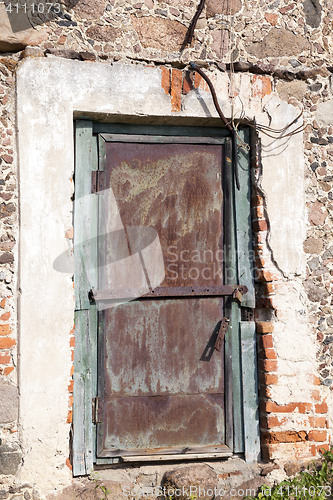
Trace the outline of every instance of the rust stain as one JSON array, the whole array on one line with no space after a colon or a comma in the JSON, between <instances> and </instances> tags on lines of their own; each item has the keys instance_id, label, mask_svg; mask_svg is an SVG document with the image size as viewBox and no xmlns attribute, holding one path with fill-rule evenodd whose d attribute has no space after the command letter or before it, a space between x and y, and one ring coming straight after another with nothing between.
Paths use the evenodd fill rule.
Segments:
<instances>
[{"instance_id":1,"label":"rust stain","mask_svg":"<svg viewBox=\"0 0 333 500\"><path fill-rule=\"evenodd\" d=\"M222 258L220 246L222 193L221 178L221 148L216 146L169 144L148 145L140 144L127 144L126 148L115 143L107 143L107 156L112 163L107 184L113 190L124 226L142 226L154 228L158 233L164 255L166 278L162 286L202 286L222 284L221 262Z\"/></svg>"},{"instance_id":2,"label":"rust stain","mask_svg":"<svg viewBox=\"0 0 333 500\"><path fill-rule=\"evenodd\" d=\"M182 82L182 71L176 69L172 69L171 82L171 111L176 112L182 111L181 110L181 104Z\"/></svg>"},{"instance_id":3,"label":"rust stain","mask_svg":"<svg viewBox=\"0 0 333 500\"><path fill-rule=\"evenodd\" d=\"M270 95L272 91L272 87L271 78L267 76L261 75L253 75L253 79L252 92L253 97L258 97L262 98L266 95Z\"/></svg>"},{"instance_id":4,"label":"rust stain","mask_svg":"<svg viewBox=\"0 0 333 500\"><path fill-rule=\"evenodd\" d=\"M166 68L162 68L161 71L161 85L167 95L171 94L170 93L171 87L171 74L170 70Z\"/></svg>"}]
</instances>

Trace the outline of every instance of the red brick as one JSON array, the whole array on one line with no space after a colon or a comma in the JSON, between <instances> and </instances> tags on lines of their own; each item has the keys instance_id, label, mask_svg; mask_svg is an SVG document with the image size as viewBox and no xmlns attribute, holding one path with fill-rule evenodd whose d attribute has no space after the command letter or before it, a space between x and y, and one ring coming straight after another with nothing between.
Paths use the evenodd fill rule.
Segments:
<instances>
[{"instance_id":1,"label":"red brick","mask_svg":"<svg viewBox=\"0 0 333 500\"><path fill-rule=\"evenodd\" d=\"M263 285L263 291L268 294L274 294L276 291L276 285L273 283L267 283Z\"/></svg>"},{"instance_id":2,"label":"red brick","mask_svg":"<svg viewBox=\"0 0 333 500\"><path fill-rule=\"evenodd\" d=\"M260 337L260 341L259 342L260 348L273 348L273 338L271 334L267 334L269 335L264 335Z\"/></svg>"},{"instance_id":3,"label":"red brick","mask_svg":"<svg viewBox=\"0 0 333 500\"><path fill-rule=\"evenodd\" d=\"M297 407L297 403L290 403L286 405L279 405L274 402L270 401L264 401L262 405L263 411L267 412L268 413L274 412L275 413L290 413L294 412Z\"/></svg>"},{"instance_id":4,"label":"red brick","mask_svg":"<svg viewBox=\"0 0 333 500\"><path fill-rule=\"evenodd\" d=\"M311 427L318 428L325 428L326 424L326 418L324 417L309 417L309 423Z\"/></svg>"},{"instance_id":5,"label":"red brick","mask_svg":"<svg viewBox=\"0 0 333 500\"><path fill-rule=\"evenodd\" d=\"M279 432L268 432L262 433L262 442L265 444L291 443L299 442L303 442L307 440L307 433L304 431L281 431Z\"/></svg>"},{"instance_id":6,"label":"red brick","mask_svg":"<svg viewBox=\"0 0 333 500\"><path fill-rule=\"evenodd\" d=\"M259 220L253 221L252 226L254 231L258 232L259 231L267 231L268 229L268 225L266 220L261 219Z\"/></svg>"},{"instance_id":7,"label":"red brick","mask_svg":"<svg viewBox=\"0 0 333 500\"><path fill-rule=\"evenodd\" d=\"M270 333L274 331L274 323L270 322L258 321L256 323L256 332L261 334Z\"/></svg>"},{"instance_id":8,"label":"red brick","mask_svg":"<svg viewBox=\"0 0 333 500\"><path fill-rule=\"evenodd\" d=\"M312 399L315 401L320 401L321 399L321 395L319 391L319 390L315 389L317 390L312 390L311 393Z\"/></svg>"},{"instance_id":9,"label":"red brick","mask_svg":"<svg viewBox=\"0 0 333 500\"><path fill-rule=\"evenodd\" d=\"M317 453L330 450L330 446L327 444L322 444L317 446L316 445L316 449Z\"/></svg>"},{"instance_id":10,"label":"red brick","mask_svg":"<svg viewBox=\"0 0 333 500\"><path fill-rule=\"evenodd\" d=\"M9 335L12 331L11 326L9 325L0 325L0 336L4 336Z\"/></svg>"},{"instance_id":11,"label":"red brick","mask_svg":"<svg viewBox=\"0 0 333 500\"><path fill-rule=\"evenodd\" d=\"M16 345L16 341L15 340L8 337L2 337L4 338L0 338L0 349L8 349Z\"/></svg>"},{"instance_id":12,"label":"red brick","mask_svg":"<svg viewBox=\"0 0 333 500\"><path fill-rule=\"evenodd\" d=\"M7 321L10 317L10 312L8 312L4 313L4 314L0 316L0 320L5 321Z\"/></svg>"},{"instance_id":13,"label":"red brick","mask_svg":"<svg viewBox=\"0 0 333 500\"><path fill-rule=\"evenodd\" d=\"M67 423L72 423L72 419L73 413L71 409L68 413L67 419Z\"/></svg>"},{"instance_id":14,"label":"red brick","mask_svg":"<svg viewBox=\"0 0 333 500\"><path fill-rule=\"evenodd\" d=\"M256 307L259 309L274 309L274 305L273 300L272 298L258 298L256 301Z\"/></svg>"},{"instance_id":15,"label":"red brick","mask_svg":"<svg viewBox=\"0 0 333 500\"><path fill-rule=\"evenodd\" d=\"M273 385L278 383L278 375L275 374L263 373L260 376L260 381L262 384L269 385Z\"/></svg>"},{"instance_id":16,"label":"red brick","mask_svg":"<svg viewBox=\"0 0 333 500\"><path fill-rule=\"evenodd\" d=\"M195 72L194 81L194 88L196 89L200 87L201 88L206 91L209 91L209 88L207 84L203 78L198 74L200 73Z\"/></svg>"},{"instance_id":17,"label":"red brick","mask_svg":"<svg viewBox=\"0 0 333 500\"><path fill-rule=\"evenodd\" d=\"M273 281L277 281L279 278L277 274L273 272L266 269L262 269L264 270L257 270L256 273L255 279L260 282L266 281L270 282Z\"/></svg>"},{"instance_id":18,"label":"red brick","mask_svg":"<svg viewBox=\"0 0 333 500\"><path fill-rule=\"evenodd\" d=\"M4 370L4 375L9 375L14 369L14 367L5 367Z\"/></svg>"},{"instance_id":19,"label":"red brick","mask_svg":"<svg viewBox=\"0 0 333 500\"><path fill-rule=\"evenodd\" d=\"M68 387L68 391L71 393L73 393L74 382L75 381L71 380L69 385Z\"/></svg>"},{"instance_id":20,"label":"red brick","mask_svg":"<svg viewBox=\"0 0 333 500\"><path fill-rule=\"evenodd\" d=\"M170 70L166 68L162 68L161 71L161 76L162 80L161 81L161 85L165 92L165 93L169 95L170 94L171 86L171 74Z\"/></svg>"},{"instance_id":21,"label":"red brick","mask_svg":"<svg viewBox=\"0 0 333 500\"><path fill-rule=\"evenodd\" d=\"M270 387L262 385L259 390L260 397L270 399L272 395L272 391Z\"/></svg>"},{"instance_id":22,"label":"red brick","mask_svg":"<svg viewBox=\"0 0 333 500\"><path fill-rule=\"evenodd\" d=\"M311 430L308 434L308 438L310 441L323 442L327 440L327 431Z\"/></svg>"},{"instance_id":23,"label":"red brick","mask_svg":"<svg viewBox=\"0 0 333 500\"><path fill-rule=\"evenodd\" d=\"M283 417L269 416L267 419L267 427L269 428L276 427L287 424L288 423L288 419L287 417Z\"/></svg>"},{"instance_id":24,"label":"red brick","mask_svg":"<svg viewBox=\"0 0 333 500\"><path fill-rule=\"evenodd\" d=\"M251 201L252 207L261 206L263 206L264 202L263 197L259 195L255 195L251 197Z\"/></svg>"},{"instance_id":25,"label":"red brick","mask_svg":"<svg viewBox=\"0 0 333 500\"><path fill-rule=\"evenodd\" d=\"M12 358L8 355L0 355L0 364L6 364L10 363L11 359Z\"/></svg>"},{"instance_id":26,"label":"red brick","mask_svg":"<svg viewBox=\"0 0 333 500\"><path fill-rule=\"evenodd\" d=\"M75 347L75 337L71 337L70 340L70 347Z\"/></svg>"},{"instance_id":27,"label":"red brick","mask_svg":"<svg viewBox=\"0 0 333 500\"><path fill-rule=\"evenodd\" d=\"M253 75L252 80L252 92L254 97L257 97L262 98L266 95L267 95L271 94L272 90L272 86L271 79L269 76L259 75Z\"/></svg>"},{"instance_id":28,"label":"red brick","mask_svg":"<svg viewBox=\"0 0 333 500\"><path fill-rule=\"evenodd\" d=\"M71 408L73 407L73 396L69 396L68 407Z\"/></svg>"},{"instance_id":29,"label":"red brick","mask_svg":"<svg viewBox=\"0 0 333 500\"><path fill-rule=\"evenodd\" d=\"M6 300L6 298L3 298L0 303L0 307L3 308L5 308Z\"/></svg>"},{"instance_id":30,"label":"red brick","mask_svg":"<svg viewBox=\"0 0 333 500\"><path fill-rule=\"evenodd\" d=\"M311 444L309 448L310 452L310 453L312 456L316 456L317 454L317 446L315 444Z\"/></svg>"},{"instance_id":31,"label":"red brick","mask_svg":"<svg viewBox=\"0 0 333 500\"><path fill-rule=\"evenodd\" d=\"M74 372L74 365L72 365L70 373L71 376L73 376Z\"/></svg>"},{"instance_id":32,"label":"red brick","mask_svg":"<svg viewBox=\"0 0 333 500\"><path fill-rule=\"evenodd\" d=\"M261 268L265 267L266 263L266 262L263 257L257 257L255 260L254 264L256 268Z\"/></svg>"},{"instance_id":33,"label":"red brick","mask_svg":"<svg viewBox=\"0 0 333 500\"><path fill-rule=\"evenodd\" d=\"M194 88L193 83L193 72L191 71L187 71L184 76L182 92L186 95L187 94Z\"/></svg>"},{"instance_id":34,"label":"red brick","mask_svg":"<svg viewBox=\"0 0 333 500\"><path fill-rule=\"evenodd\" d=\"M327 413L328 407L327 409L327 404L328 403L324 402L320 404L315 404L315 412L318 413Z\"/></svg>"},{"instance_id":35,"label":"red brick","mask_svg":"<svg viewBox=\"0 0 333 500\"><path fill-rule=\"evenodd\" d=\"M268 420L266 416L261 416L259 422L260 429L261 428L267 429L268 427Z\"/></svg>"},{"instance_id":36,"label":"red brick","mask_svg":"<svg viewBox=\"0 0 333 500\"><path fill-rule=\"evenodd\" d=\"M259 362L259 366L262 371L270 372L271 371L277 371L277 361L273 360L260 360Z\"/></svg>"},{"instance_id":37,"label":"red brick","mask_svg":"<svg viewBox=\"0 0 333 500\"><path fill-rule=\"evenodd\" d=\"M176 69L172 69L171 82L171 111L176 112L182 111L181 110L181 103L182 81L182 71Z\"/></svg>"},{"instance_id":38,"label":"red brick","mask_svg":"<svg viewBox=\"0 0 333 500\"><path fill-rule=\"evenodd\" d=\"M267 349L265 348L260 351L259 356L262 359L277 359L277 357L276 353L274 349Z\"/></svg>"},{"instance_id":39,"label":"red brick","mask_svg":"<svg viewBox=\"0 0 333 500\"><path fill-rule=\"evenodd\" d=\"M74 359L74 350L72 350L71 353L71 360L73 363Z\"/></svg>"},{"instance_id":40,"label":"red brick","mask_svg":"<svg viewBox=\"0 0 333 500\"><path fill-rule=\"evenodd\" d=\"M69 458L66 459L66 464L69 469L72 470L72 466Z\"/></svg>"},{"instance_id":41,"label":"red brick","mask_svg":"<svg viewBox=\"0 0 333 500\"><path fill-rule=\"evenodd\" d=\"M299 413L303 413L301 414L307 413L311 411L312 411L313 405L312 407L312 403L297 403L297 407L299 411Z\"/></svg>"},{"instance_id":42,"label":"red brick","mask_svg":"<svg viewBox=\"0 0 333 500\"><path fill-rule=\"evenodd\" d=\"M311 383L313 383L315 385L321 385L320 380L318 376L314 374L308 374L307 376L307 380Z\"/></svg>"},{"instance_id":43,"label":"red brick","mask_svg":"<svg viewBox=\"0 0 333 500\"><path fill-rule=\"evenodd\" d=\"M264 211L263 206L255 206L253 209L253 218L256 219L264 219Z\"/></svg>"}]
</instances>

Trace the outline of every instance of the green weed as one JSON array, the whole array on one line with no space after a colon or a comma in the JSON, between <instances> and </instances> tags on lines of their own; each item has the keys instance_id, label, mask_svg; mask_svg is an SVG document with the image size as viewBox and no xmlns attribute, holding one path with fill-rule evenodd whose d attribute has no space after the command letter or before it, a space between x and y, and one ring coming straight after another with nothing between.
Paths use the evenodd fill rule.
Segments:
<instances>
[{"instance_id":1,"label":"green weed","mask_svg":"<svg viewBox=\"0 0 333 500\"><path fill-rule=\"evenodd\" d=\"M333 490L332 486L333 480L333 455L332 450L322 452L323 458L322 464L318 467L314 463L305 471L299 473L292 479L285 480L271 487L266 485L262 486L261 490L256 497L247 497L248 500L297 500L326 500L331 497Z\"/></svg>"}]
</instances>

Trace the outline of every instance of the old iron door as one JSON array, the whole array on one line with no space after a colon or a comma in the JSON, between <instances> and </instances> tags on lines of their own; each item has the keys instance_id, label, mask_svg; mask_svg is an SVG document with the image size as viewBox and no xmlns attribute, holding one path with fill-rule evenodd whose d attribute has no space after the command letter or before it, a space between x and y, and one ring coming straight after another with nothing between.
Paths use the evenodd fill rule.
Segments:
<instances>
[{"instance_id":1,"label":"old iron door","mask_svg":"<svg viewBox=\"0 0 333 500\"><path fill-rule=\"evenodd\" d=\"M222 221L223 191L222 187L223 139L157 137L131 136L130 142L125 143L123 138L105 134L100 137L104 156L104 188L112 193L112 203L100 210L100 234L105 233L99 244L99 290L111 291L114 278L107 269L107 263L130 261L130 271L119 268L124 275L124 290L119 290L119 279L116 286L118 300L123 296L128 298L128 273L134 287L143 286L141 293L143 297L115 305L113 301L105 302L99 313L99 347L97 431L97 458L162 454L223 452L226 448L225 441L224 353L213 348L223 316ZM157 232L162 251L165 276L159 287L152 291L155 270L149 267L149 252L144 253ZM115 216L120 216L120 229L114 230Z\"/></svg>"}]
</instances>

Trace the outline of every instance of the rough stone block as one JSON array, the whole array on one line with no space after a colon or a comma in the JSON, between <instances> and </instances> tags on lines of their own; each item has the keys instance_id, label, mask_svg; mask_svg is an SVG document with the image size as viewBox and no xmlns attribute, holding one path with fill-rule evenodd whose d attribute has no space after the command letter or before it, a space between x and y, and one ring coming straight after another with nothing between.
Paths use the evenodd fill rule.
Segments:
<instances>
[{"instance_id":1,"label":"rough stone block","mask_svg":"<svg viewBox=\"0 0 333 500\"><path fill-rule=\"evenodd\" d=\"M7 475L15 475L21 462L22 458L22 452L17 444L4 444L0 446L0 474Z\"/></svg>"},{"instance_id":2,"label":"rough stone block","mask_svg":"<svg viewBox=\"0 0 333 500\"><path fill-rule=\"evenodd\" d=\"M48 39L49 28L45 28L38 31L31 27L26 14L23 9L13 15L9 18L4 4L0 4L0 52L16 52L22 50L28 45L35 46Z\"/></svg>"},{"instance_id":3,"label":"rough stone block","mask_svg":"<svg viewBox=\"0 0 333 500\"><path fill-rule=\"evenodd\" d=\"M211 500L214 496L214 488L216 488L218 483L218 478L215 472L207 465L192 465L194 466L180 467L165 473L162 480L162 486L166 488L166 491L179 490L177 493L177 500L184 500L188 498L189 494L189 488L192 487L191 494L198 495L199 489L201 487L200 496L201 500ZM186 496L186 489L188 493Z\"/></svg>"},{"instance_id":4,"label":"rough stone block","mask_svg":"<svg viewBox=\"0 0 333 500\"><path fill-rule=\"evenodd\" d=\"M321 8L319 0L304 0L303 2L303 6L306 23L313 28L315 28L319 27L321 20Z\"/></svg>"},{"instance_id":5,"label":"rough stone block","mask_svg":"<svg viewBox=\"0 0 333 500\"><path fill-rule=\"evenodd\" d=\"M84 19L92 20L95 19L100 19L104 12L105 8L105 0L93 0L95 1L87 0L63 0L61 3L68 9L74 9L75 14Z\"/></svg>"},{"instance_id":6,"label":"rough stone block","mask_svg":"<svg viewBox=\"0 0 333 500\"><path fill-rule=\"evenodd\" d=\"M18 392L17 388L11 385L0 384L0 424L10 423L17 420L18 412Z\"/></svg>"},{"instance_id":7,"label":"rough stone block","mask_svg":"<svg viewBox=\"0 0 333 500\"><path fill-rule=\"evenodd\" d=\"M132 14L131 19L132 24L136 31L144 48L152 47L153 48L169 51L179 51L183 45L187 32L187 28L177 21L172 21L168 19L162 19L149 16L141 18L138 18Z\"/></svg>"},{"instance_id":8,"label":"rough stone block","mask_svg":"<svg viewBox=\"0 0 333 500\"><path fill-rule=\"evenodd\" d=\"M215 16L215 14L234 15L242 8L242 4L241 0L228 0L224 1L216 0L206 0L206 14L207 18Z\"/></svg>"},{"instance_id":9,"label":"rough stone block","mask_svg":"<svg viewBox=\"0 0 333 500\"><path fill-rule=\"evenodd\" d=\"M273 28L261 41L248 44L246 47L248 53L255 56L260 59L264 59L268 57L272 57L293 56L300 53L305 50L308 49L309 45L308 41L301 35L297 35L285 29Z\"/></svg>"}]
</instances>

